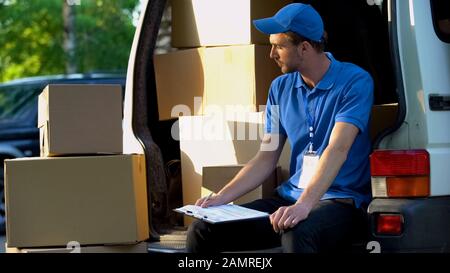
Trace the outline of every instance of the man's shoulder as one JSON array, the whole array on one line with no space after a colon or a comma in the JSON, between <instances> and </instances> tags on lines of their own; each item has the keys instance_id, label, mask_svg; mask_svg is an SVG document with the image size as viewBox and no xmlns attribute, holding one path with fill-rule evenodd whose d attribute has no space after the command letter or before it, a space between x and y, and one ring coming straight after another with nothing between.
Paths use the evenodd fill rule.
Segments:
<instances>
[{"instance_id":1,"label":"man's shoulder","mask_svg":"<svg viewBox=\"0 0 450 273\"><path fill-rule=\"evenodd\" d=\"M278 89L282 89L286 86L292 86L292 84L296 81L298 73L299 72L293 72L289 73L283 74L275 78L272 83L272 88Z\"/></svg>"},{"instance_id":2,"label":"man's shoulder","mask_svg":"<svg viewBox=\"0 0 450 273\"><path fill-rule=\"evenodd\" d=\"M348 78L362 78L370 80L372 80L372 78L371 76L366 70L359 66L353 63L345 62L341 62L341 75L347 75Z\"/></svg>"}]
</instances>

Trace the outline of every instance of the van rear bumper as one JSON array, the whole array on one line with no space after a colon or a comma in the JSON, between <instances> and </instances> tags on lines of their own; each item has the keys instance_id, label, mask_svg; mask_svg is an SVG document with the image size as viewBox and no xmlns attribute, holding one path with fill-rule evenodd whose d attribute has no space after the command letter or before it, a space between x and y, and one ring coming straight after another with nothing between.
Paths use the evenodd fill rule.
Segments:
<instances>
[{"instance_id":1,"label":"van rear bumper","mask_svg":"<svg viewBox=\"0 0 450 273\"><path fill-rule=\"evenodd\" d=\"M372 201L368 208L369 226L369 235L371 241L376 241L380 244L381 252L431 252L435 253L442 252L450 252L450 196L435 197L416 199L385 199L379 198ZM404 222L402 234L397 236L389 235L380 235L376 233L376 216L381 213L398 213L403 215Z\"/></svg>"}]
</instances>

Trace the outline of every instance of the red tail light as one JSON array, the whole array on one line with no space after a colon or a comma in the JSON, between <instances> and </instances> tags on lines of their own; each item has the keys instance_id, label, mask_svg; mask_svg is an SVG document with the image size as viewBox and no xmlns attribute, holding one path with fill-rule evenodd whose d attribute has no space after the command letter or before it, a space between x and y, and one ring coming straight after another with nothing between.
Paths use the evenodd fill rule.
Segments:
<instances>
[{"instance_id":1,"label":"red tail light","mask_svg":"<svg viewBox=\"0 0 450 273\"><path fill-rule=\"evenodd\" d=\"M382 235L401 235L403 228L403 216L398 214L379 214L377 218L377 225L376 230L377 234Z\"/></svg>"},{"instance_id":2,"label":"red tail light","mask_svg":"<svg viewBox=\"0 0 450 273\"><path fill-rule=\"evenodd\" d=\"M377 150L372 153L370 159L372 182L372 195L375 197L426 197L430 195L430 156L426 150Z\"/></svg>"},{"instance_id":3,"label":"red tail light","mask_svg":"<svg viewBox=\"0 0 450 273\"><path fill-rule=\"evenodd\" d=\"M370 158L371 172L371 176L401 176L406 175L410 176L417 175L422 176L430 174L430 164L429 155L426 150L381 150L377 151L374 151Z\"/></svg>"}]
</instances>

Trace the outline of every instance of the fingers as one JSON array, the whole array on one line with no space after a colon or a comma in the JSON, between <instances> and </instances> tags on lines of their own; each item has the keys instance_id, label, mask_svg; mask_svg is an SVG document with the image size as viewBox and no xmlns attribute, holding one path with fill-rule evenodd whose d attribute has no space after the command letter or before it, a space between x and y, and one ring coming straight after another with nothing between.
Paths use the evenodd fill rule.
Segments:
<instances>
[{"instance_id":1,"label":"fingers","mask_svg":"<svg viewBox=\"0 0 450 273\"><path fill-rule=\"evenodd\" d=\"M300 221L298 218L294 218L291 223L289 227L290 228L292 228L296 226Z\"/></svg>"},{"instance_id":2,"label":"fingers","mask_svg":"<svg viewBox=\"0 0 450 273\"><path fill-rule=\"evenodd\" d=\"M211 206L221 205L222 203L220 196L221 195L209 195L209 196L198 199L195 204L196 205L201 207L204 208Z\"/></svg>"},{"instance_id":3,"label":"fingers","mask_svg":"<svg viewBox=\"0 0 450 273\"><path fill-rule=\"evenodd\" d=\"M272 225L275 232L278 233L278 230L276 226L275 228L274 222L275 224L275 219L278 212L278 210L276 211L269 216L271 217L269 217L271 225Z\"/></svg>"},{"instance_id":4,"label":"fingers","mask_svg":"<svg viewBox=\"0 0 450 273\"><path fill-rule=\"evenodd\" d=\"M212 205L213 201L212 203L213 200L210 198L203 198L203 201L200 206L203 208L205 208Z\"/></svg>"},{"instance_id":5,"label":"fingers","mask_svg":"<svg viewBox=\"0 0 450 273\"><path fill-rule=\"evenodd\" d=\"M286 209L286 207L280 207L277 211L270 216L270 220L274 230L277 234L278 233L283 229L280 229L279 224L280 220L282 217Z\"/></svg>"},{"instance_id":6,"label":"fingers","mask_svg":"<svg viewBox=\"0 0 450 273\"><path fill-rule=\"evenodd\" d=\"M288 216L281 219L280 220L280 224L281 222L282 229L286 229L290 227L292 223L293 219L293 216L289 215Z\"/></svg>"},{"instance_id":7,"label":"fingers","mask_svg":"<svg viewBox=\"0 0 450 273\"><path fill-rule=\"evenodd\" d=\"M195 204L197 206L201 206L203 203L205 198L201 198L197 200Z\"/></svg>"},{"instance_id":8,"label":"fingers","mask_svg":"<svg viewBox=\"0 0 450 273\"><path fill-rule=\"evenodd\" d=\"M290 228L294 228L292 227L296 226L299 221L297 217L289 217L284 223L285 229Z\"/></svg>"},{"instance_id":9,"label":"fingers","mask_svg":"<svg viewBox=\"0 0 450 273\"><path fill-rule=\"evenodd\" d=\"M299 223L300 218L295 215L293 210L288 207L280 207L277 211L270 216L270 220L272 225L275 232L279 233L284 230L290 228L292 228Z\"/></svg>"},{"instance_id":10,"label":"fingers","mask_svg":"<svg viewBox=\"0 0 450 273\"><path fill-rule=\"evenodd\" d=\"M196 206L207 207L209 203L210 200L207 200L207 197L203 197L203 198L198 199L195 204Z\"/></svg>"},{"instance_id":11,"label":"fingers","mask_svg":"<svg viewBox=\"0 0 450 273\"><path fill-rule=\"evenodd\" d=\"M290 214L292 214L289 209L288 207L287 209L285 209L283 214L280 218L278 222L278 229L280 230L284 230L288 228L288 225L285 224L289 221L290 222L292 221L291 217L294 217Z\"/></svg>"}]
</instances>

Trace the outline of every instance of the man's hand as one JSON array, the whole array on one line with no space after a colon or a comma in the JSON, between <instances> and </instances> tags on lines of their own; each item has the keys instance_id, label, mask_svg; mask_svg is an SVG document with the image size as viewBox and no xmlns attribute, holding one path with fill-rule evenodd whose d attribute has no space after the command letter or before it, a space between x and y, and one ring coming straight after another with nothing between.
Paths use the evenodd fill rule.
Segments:
<instances>
[{"instance_id":1,"label":"man's hand","mask_svg":"<svg viewBox=\"0 0 450 273\"><path fill-rule=\"evenodd\" d=\"M200 206L204 208L211 206L215 206L224 204L223 200L222 195L218 194L211 194L211 195L198 199L195 204L196 206Z\"/></svg>"},{"instance_id":2,"label":"man's hand","mask_svg":"<svg viewBox=\"0 0 450 273\"><path fill-rule=\"evenodd\" d=\"M294 227L296 225L301 221L307 218L311 209L311 208L303 203L297 203L290 206L284 207L280 207L277 211L270 215L270 220L272 225L275 232L279 233L283 230Z\"/></svg>"}]
</instances>

